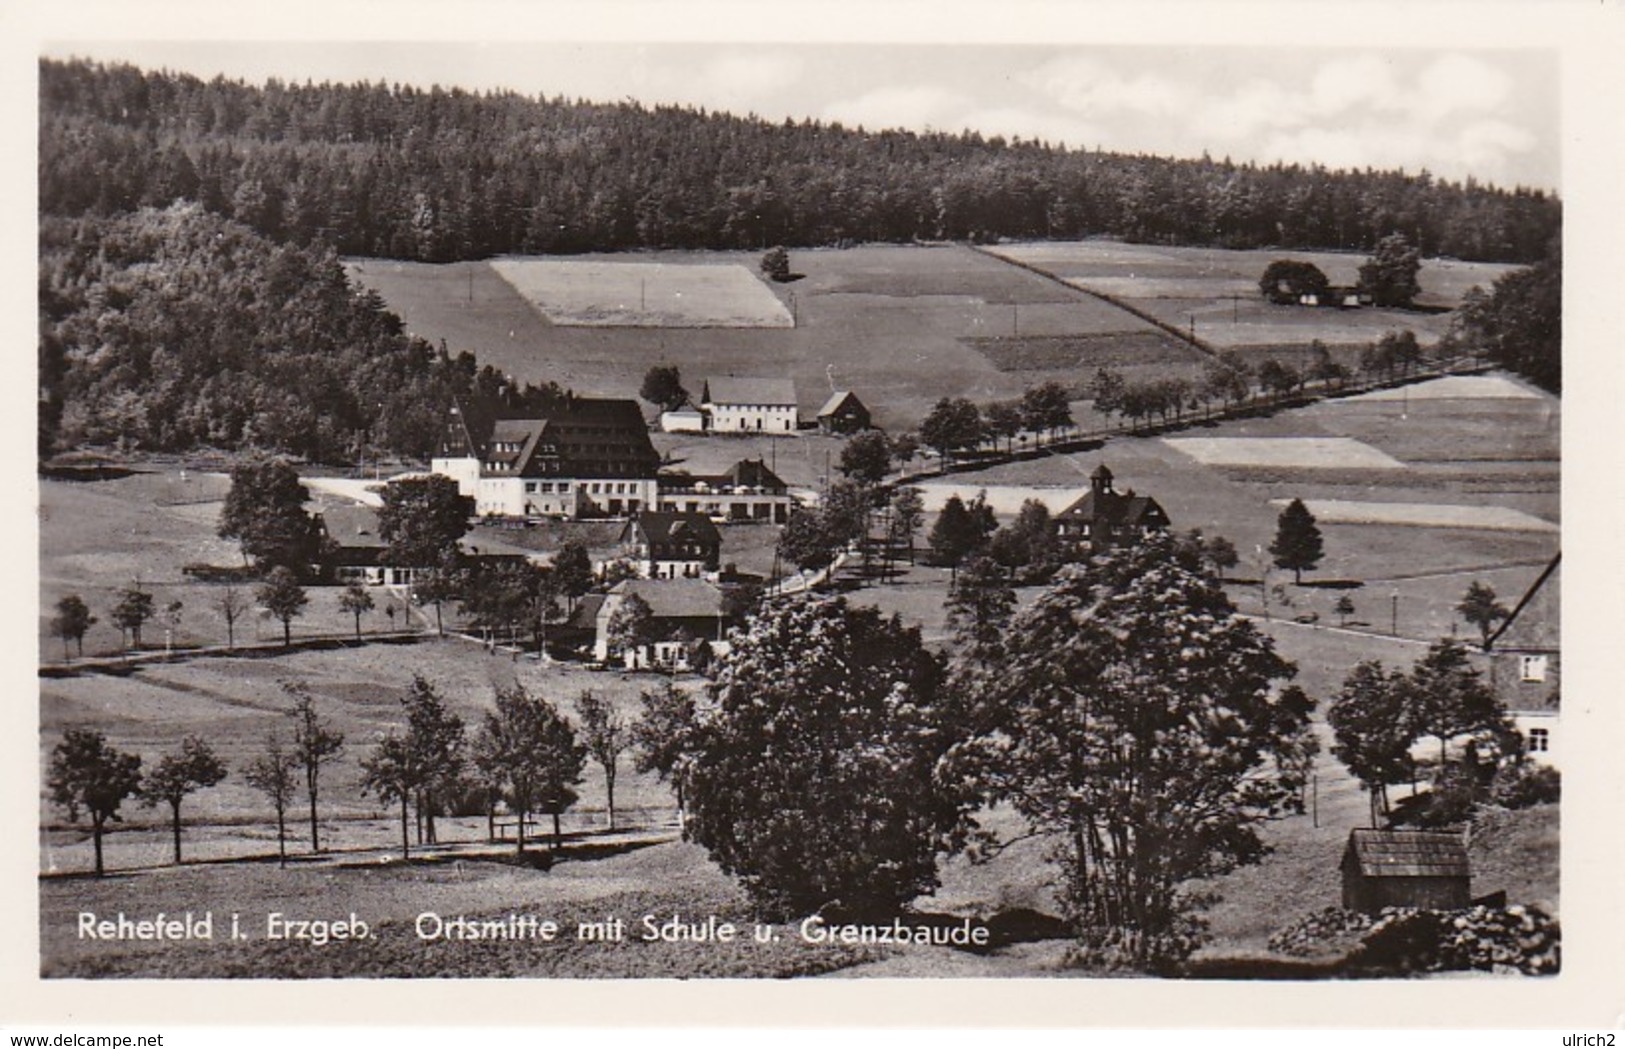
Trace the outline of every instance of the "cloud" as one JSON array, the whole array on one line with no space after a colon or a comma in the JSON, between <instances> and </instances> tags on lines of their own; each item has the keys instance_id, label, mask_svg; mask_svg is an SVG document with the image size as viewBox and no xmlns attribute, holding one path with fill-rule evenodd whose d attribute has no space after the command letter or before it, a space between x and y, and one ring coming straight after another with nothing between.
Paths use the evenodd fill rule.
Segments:
<instances>
[{"instance_id":1,"label":"cloud","mask_svg":"<svg viewBox=\"0 0 1625 1049\"><path fill-rule=\"evenodd\" d=\"M778 91L793 86L803 75L805 64L801 58L792 54L779 52L755 54L731 54L720 56L706 64L701 77L708 89L720 93L743 96Z\"/></svg>"},{"instance_id":2,"label":"cloud","mask_svg":"<svg viewBox=\"0 0 1625 1049\"><path fill-rule=\"evenodd\" d=\"M1434 120L1444 119L1459 113L1479 113L1494 112L1504 104L1511 93L1512 81L1505 73L1480 60L1460 54L1450 54L1435 60L1421 72L1418 78L1419 111Z\"/></svg>"},{"instance_id":3,"label":"cloud","mask_svg":"<svg viewBox=\"0 0 1625 1049\"><path fill-rule=\"evenodd\" d=\"M1174 116L1190 106L1194 97L1190 86L1156 73L1124 75L1104 63L1088 58L1074 56L1055 59L1017 78L1020 82L1064 108L1094 117L1127 114Z\"/></svg>"},{"instance_id":4,"label":"cloud","mask_svg":"<svg viewBox=\"0 0 1625 1049\"><path fill-rule=\"evenodd\" d=\"M954 113L964 111L970 100L958 91L938 86L922 84L879 88L851 98L839 99L826 105L821 114L823 119L873 129L897 127L919 129L957 130L950 119Z\"/></svg>"}]
</instances>

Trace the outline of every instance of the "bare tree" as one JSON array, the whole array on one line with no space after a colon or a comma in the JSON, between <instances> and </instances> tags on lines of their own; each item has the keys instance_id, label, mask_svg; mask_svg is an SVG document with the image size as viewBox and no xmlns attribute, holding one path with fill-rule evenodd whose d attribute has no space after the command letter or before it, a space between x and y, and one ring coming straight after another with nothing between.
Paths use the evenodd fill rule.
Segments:
<instances>
[{"instance_id":1,"label":"bare tree","mask_svg":"<svg viewBox=\"0 0 1625 1049\"><path fill-rule=\"evenodd\" d=\"M330 722L319 717L316 711L313 698L305 686L296 682L284 682L283 689L295 699L291 714L295 722L294 741L294 760L303 770L309 806L309 816L312 852L320 852L317 815L319 776L322 764L342 751L344 742L343 734L332 729Z\"/></svg>"},{"instance_id":2,"label":"bare tree","mask_svg":"<svg viewBox=\"0 0 1625 1049\"><path fill-rule=\"evenodd\" d=\"M273 729L267 737L264 751L243 772L244 779L250 786L266 795L271 801L276 812L278 832L279 862L286 866L286 813L296 790L295 770L300 766L296 755L284 750L277 732Z\"/></svg>"},{"instance_id":3,"label":"bare tree","mask_svg":"<svg viewBox=\"0 0 1625 1049\"><path fill-rule=\"evenodd\" d=\"M238 589L233 585L227 584L215 598L214 608L219 611L225 621L228 631L228 649L235 649L235 623L254 606L249 595Z\"/></svg>"}]
</instances>

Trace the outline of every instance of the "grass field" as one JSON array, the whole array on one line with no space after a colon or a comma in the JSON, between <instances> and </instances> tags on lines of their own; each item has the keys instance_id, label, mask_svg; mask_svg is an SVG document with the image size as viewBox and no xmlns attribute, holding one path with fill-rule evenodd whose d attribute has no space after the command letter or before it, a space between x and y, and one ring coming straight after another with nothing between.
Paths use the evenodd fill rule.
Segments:
<instances>
[{"instance_id":1,"label":"grass field","mask_svg":"<svg viewBox=\"0 0 1625 1049\"><path fill-rule=\"evenodd\" d=\"M882 427L912 428L942 396L965 396L981 401L1019 396L1026 387L1046 379L1078 380L1077 357L1045 357L1018 371L1000 370L1029 351L1022 340L1082 339L1100 351L1121 355L1115 344L1167 354L1161 331L1123 310L963 247L866 246L792 252L792 268L805 276L790 284L757 283L794 317L793 329L746 329L673 327L593 328L550 324L487 262L438 266L369 259L349 260L349 273L362 284L379 292L415 334L463 350L526 381L553 380L589 395L634 396L645 371L655 363L676 364L694 392L708 375L790 377L796 382L803 416L810 418L828 394L830 382L858 391ZM666 272L698 267L755 267L755 253L666 253L581 257L547 264L588 270L608 263L660 265ZM1002 342L1016 347L996 362L979 350Z\"/></svg>"},{"instance_id":2,"label":"grass field","mask_svg":"<svg viewBox=\"0 0 1625 1049\"><path fill-rule=\"evenodd\" d=\"M659 263L595 262L583 264L557 260L506 258L492 260L490 266L552 324L567 326L706 328L790 328L794 322L785 306L743 265L668 265Z\"/></svg>"},{"instance_id":3,"label":"grass field","mask_svg":"<svg viewBox=\"0 0 1625 1049\"><path fill-rule=\"evenodd\" d=\"M1486 289L1511 266L1436 259L1425 260L1419 277L1423 290L1416 303L1429 313L1368 308L1344 310L1271 305L1260 298L1256 281L1270 262L1280 258L1307 261L1319 266L1333 284L1355 285L1364 255L1345 253L1167 247L1100 242L1003 244L994 253L1036 267L1076 287L1116 297L1221 349L1237 348L1261 359L1276 347L1301 346L1318 339L1329 346L1349 347L1373 341L1388 330L1411 330L1424 346L1437 341L1449 324L1443 312L1459 305L1465 292L1475 284Z\"/></svg>"}]
</instances>

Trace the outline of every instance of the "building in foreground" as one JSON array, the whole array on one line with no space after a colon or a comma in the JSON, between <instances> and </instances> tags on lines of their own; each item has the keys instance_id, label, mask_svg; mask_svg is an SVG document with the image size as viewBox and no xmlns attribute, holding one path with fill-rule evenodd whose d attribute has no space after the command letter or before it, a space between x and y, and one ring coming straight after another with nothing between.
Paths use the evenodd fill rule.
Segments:
<instances>
[{"instance_id":1,"label":"building in foreground","mask_svg":"<svg viewBox=\"0 0 1625 1049\"><path fill-rule=\"evenodd\" d=\"M1490 684L1522 736L1526 754L1535 762L1556 767L1560 765L1558 734L1560 707L1560 552L1540 571L1507 618L1489 638L1487 653Z\"/></svg>"}]
</instances>

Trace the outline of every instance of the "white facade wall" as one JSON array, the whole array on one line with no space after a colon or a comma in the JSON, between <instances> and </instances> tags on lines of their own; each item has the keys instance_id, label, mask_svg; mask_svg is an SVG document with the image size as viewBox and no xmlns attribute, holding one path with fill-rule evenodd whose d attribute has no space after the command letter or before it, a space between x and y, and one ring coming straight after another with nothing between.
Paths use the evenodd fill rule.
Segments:
<instances>
[{"instance_id":1,"label":"white facade wall","mask_svg":"<svg viewBox=\"0 0 1625 1049\"><path fill-rule=\"evenodd\" d=\"M476 457L458 457L454 458L431 458L431 473L449 477L458 482L460 495L478 498L478 487L480 479L480 462Z\"/></svg>"},{"instance_id":2,"label":"white facade wall","mask_svg":"<svg viewBox=\"0 0 1625 1049\"><path fill-rule=\"evenodd\" d=\"M1524 743L1526 755L1530 761L1540 765L1561 769L1558 726L1559 716L1558 712L1519 712L1512 715L1512 719Z\"/></svg>"},{"instance_id":3,"label":"white facade wall","mask_svg":"<svg viewBox=\"0 0 1625 1049\"><path fill-rule=\"evenodd\" d=\"M710 413L711 431L718 433L794 433L797 427L798 414L796 405L767 405L711 404L707 406Z\"/></svg>"},{"instance_id":4,"label":"white facade wall","mask_svg":"<svg viewBox=\"0 0 1625 1049\"><path fill-rule=\"evenodd\" d=\"M695 411L677 411L675 412L663 412L660 417L660 424L663 432L689 432L697 433L705 431L705 417L702 413Z\"/></svg>"}]
</instances>

